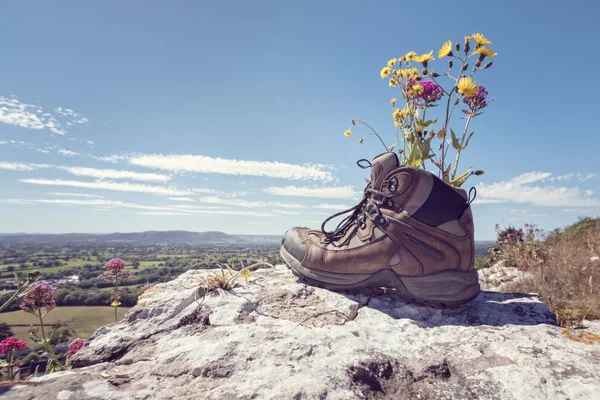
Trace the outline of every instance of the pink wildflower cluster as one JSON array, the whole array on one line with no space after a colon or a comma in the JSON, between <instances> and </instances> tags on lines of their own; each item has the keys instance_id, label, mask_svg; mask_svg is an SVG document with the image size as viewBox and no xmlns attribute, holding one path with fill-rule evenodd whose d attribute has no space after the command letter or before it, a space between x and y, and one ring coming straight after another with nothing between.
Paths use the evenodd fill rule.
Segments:
<instances>
[{"instance_id":1,"label":"pink wildflower cluster","mask_svg":"<svg viewBox=\"0 0 600 400\"><path fill-rule=\"evenodd\" d=\"M125 271L127 264L122 260L118 258L114 258L107 262L104 267L106 271L97 278L108 280L118 279L125 278L132 278L133 274Z\"/></svg>"},{"instance_id":2,"label":"pink wildflower cluster","mask_svg":"<svg viewBox=\"0 0 600 400\"><path fill-rule=\"evenodd\" d=\"M69 358L73 356L75 354L85 345L86 341L84 339L76 338L70 345L66 356Z\"/></svg>"},{"instance_id":3,"label":"pink wildflower cluster","mask_svg":"<svg viewBox=\"0 0 600 400\"><path fill-rule=\"evenodd\" d=\"M24 311L36 315L37 312L43 308L45 308L47 313L51 311L56 306L55 299L55 292L56 288L44 281L32 284L30 289L24 297L19 307Z\"/></svg>"},{"instance_id":4,"label":"pink wildflower cluster","mask_svg":"<svg viewBox=\"0 0 600 400\"><path fill-rule=\"evenodd\" d=\"M6 354L21 350L27 348L27 344L24 340L13 338L15 337L9 337L0 342L0 354Z\"/></svg>"}]
</instances>

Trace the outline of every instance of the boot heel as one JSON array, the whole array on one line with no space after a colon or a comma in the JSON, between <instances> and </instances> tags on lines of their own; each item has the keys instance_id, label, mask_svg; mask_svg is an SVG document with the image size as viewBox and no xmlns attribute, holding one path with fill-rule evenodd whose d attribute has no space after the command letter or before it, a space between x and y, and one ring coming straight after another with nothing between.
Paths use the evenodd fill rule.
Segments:
<instances>
[{"instance_id":1,"label":"boot heel","mask_svg":"<svg viewBox=\"0 0 600 400\"><path fill-rule=\"evenodd\" d=\"M460 305L469 302L479 294L480 290L477 270L470 271L444 271L425 276L415 277L402 277L400 278L407 292L417 301L425 304L430 303L435 303L451 307Z\"/></svg>"}]
</instances>

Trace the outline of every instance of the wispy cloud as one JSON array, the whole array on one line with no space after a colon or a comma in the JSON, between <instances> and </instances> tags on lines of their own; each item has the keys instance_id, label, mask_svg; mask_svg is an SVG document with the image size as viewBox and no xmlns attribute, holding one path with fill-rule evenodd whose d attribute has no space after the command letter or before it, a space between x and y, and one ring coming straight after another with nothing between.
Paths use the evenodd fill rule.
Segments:
<instances>
[{"instance_id":1,"label":"wispy cloud","mask_svg":"<svg viewBox=\"0 0 600 400\"><path fill-rule=\"evenodd\" d=\"M313 206L313 208L320 209L335 210L339 210L339 211L351 208L352 206L347 205L333 204L321 204Z\"/></svg>"},{"instance_id":2,"label":"wispy cloud","mask_svg":"<svg viewBox=\"0 0 600 400\"><path fill-rule=\"evenodd\" d=\"M100 179L127 179L139 181L160 182L170 181L171 177L163 174L149 173L142 173L124 170L104 169L100 169L81 167L58 167L61 169L66 171L71 174L78 176L85 176Z\"/></svg>"},{"instance_id":3,"label":"wispy cloud","mask_svg":"<svg viewBox=\"0 0 600 400\"><path fill-rule=\"evenodd\" d=\"M144 215L163 216L189 216L194 214L180 212L160 211L152 211L150 212L138 212L135 214L140 215Z\"/></svg>"},{"instance_id":4,"label":"wispy cloud","mask_svg":"<svg viewBox=\"0 0 600 400\"><path fill-rule=\"evenodd\" d=\"M155 206L119 201L100 199L5 199L0 202L11 204L50 204L72 206L90 206L95 208L99 207L112 209L119 208L146 210L154 212L183 214L192 215L196 214L201 215L233 215L263 217L274 217L278 215L270 212L260 212L249 210L234 210L216 207L185 207L181 205L173 206ZM166 214L147 214L150 215L168 215Z\"/></svg>"},{"instance_id":5,"label":"wispy cloud","mask_svg":"<svg viewBox=\"0 0 600 400\"><path fill-rule=\"evenodd\" d=\"M356 198L359 194L352 186L322 187L321 188L307 187L286 186L284 187L271 187L263 189L265 192L273 195L284 196L310 197L323 198L352 199Z\"/></svg>"},{"instance_id":6,"label":"wispy cloud","mask_svg":"<svg viewBox=\"0 0 600 400\"><path fill-rule=\"evenodd\" d=\"M219 174L269 177L293 180L307 180L330 181L334 178L328 170L331 166L308 164L303 165L284 163L273 161L242 160L218 158L200 155L173 155L151 154L139 154L130 156L128 162L134 165L170 171L183 172L215 173Z\"/></svg>"},{"instance_id":7,"label":"wispy cloud","mask_svg":"<svg viewBox=\"0 0 600 400\"><path fill-rule=\"evenodd\" d=\"M69 156L76 156L81 154L78 152L73 151L65 149L58 149L57 152L62 155Z\"/></svg>"},{"instance_id":8,"label":"wispy cloud","mask_svg":"<svg viewBox=\"0 0 600 400\"><path fill-rule=\"evenodd\" d=\"M566 174L553 177L549 178L549 181L555 181L553 180L562 181L568 181L573 179L574 178L578 179L580 182L584 182L594 178L598 176L596 173L589 173L585 174L581 173L568 173L570 174Z\"/></svg>"},{"instance_id":9,"label":"wispy cloud","mask_svg":"<svg viewBox=\"0 0 600 400\"><path fill-rule=\"evenodd\" d=\"M93 189L98 189L116 191L134 192L147 193L165 196L181 196L190 195L189 191L167 187L138 184L107 181L98 181L90 182L56 179L22 179L21 182L40 185L61 186L75 187Z\"/></svg>"},{"instance_id":10,"label":"wispy cloud","mask_svg":"<svg viewBox=\"0 0 600 400\"><path fill-rule=\"evenodd\" d=\"M54 196L67 197L74 197L93 198L104 198L104 196L89 194L74 193L56 192L48 192L47 194Z\"/></svg>"},{"instance_id":11,"label":"wispy cloud","mask_svg":"<svg viewBox=\"0 0 600 400\"><path fill-rule=\"evenodd\" d=\"M87 118L69 109L57 108L52 113L46 112L42 107L30 104L22 103L18 99L0 96L0 122L29 129L40 130L46 129L58 135L64 135L67 131L68 127L78 124L84 124L88 122Z\"/></svg>"},{"instance_id":12,"label":"wispy cloud","mask_svg":"<svg viewBox=\"0 0 600 400\"><path fill-rule=\"evenodd\" d=\"M16 171L32 171L36 169L37 169L37 167L27 164L20 163L16 162L0 162L0 169Z\"/></svg>"},{"instance_id":13,"label":"wispy cloud","mask_svg":"<svg viewBox=\"0 0 600 400\"><path fill-rule=\"evenodd\" d=\"M211 204L217 204L233 206L248 208L258 208L273 207L290 208L297 209L304 208L304 206L299 204L291 203L268 202L260 201L249 201L233 198L225 198L213 196L209 196L207 197L203 197L198 199L199 202Z\"/></svg>"},{"instance_id":14,"label":"wispy cloud","mask_svg":"<svg viewBox=\"0 0 600 400\"><path fill-rule=\"evenodd\" d=\"M551 174L534 172L520 175L508 181L497 182L488 185L482 183L476 187L478 194L476 202L480 204L487 203L503 203L507 202L522 203L527 203L539 206L558 206L567 207L600 206L600 200L583 195L579 188L567 187L560 187L549 185L532 185L530 184L549 178Z\"/></svg>"},{"instance_id":15,"label":"wispy cloud","mask_svg":"<svg viewBox=\"0 0 600 400\"><path fill-rule=\"evenodd\" d=\"M59 166L43 164L29 164L9 162L0 162L0 169L4 169L18 171L31 171L43 168L53 168L68 172L70 174L77 176L83 176L101 179L126 179L138 181L161 182L166 182L172 179L169 175L153 173L143 173L124 170L105 169L101 169L82 167ZM199 193L212 193L214 190L201 188L199 189L192 190Z\"/></svg>"},{"instance_id":16,"label":"wispy cloud","mask_svg":"<svg viewBox=\"0 0 600 400\"><path fill-rule=\"evenodd\" d=\"M169 197L168 200L183 202L193 202L194 200L194 199L187 197Z\"/></svg>"}]
</instances>

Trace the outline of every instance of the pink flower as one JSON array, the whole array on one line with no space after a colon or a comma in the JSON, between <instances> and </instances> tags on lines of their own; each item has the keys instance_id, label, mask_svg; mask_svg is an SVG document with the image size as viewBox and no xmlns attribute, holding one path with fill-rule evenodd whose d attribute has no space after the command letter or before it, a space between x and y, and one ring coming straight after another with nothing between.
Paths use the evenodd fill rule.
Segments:
<instances>
[{"instance_id":1,"label":"pink flower","mask_svg":"<svg viewBox=\"0 0 600 400\"><path fill-rule=\"evenodd\" d=\"M118 275L124 273L124 271L127 265L124 261L118 258L114 258L105 264L104 268L109 272L114 275Z\"/></svg>"},{"instance_id":2,"label":"pink flower","mask_svg":"<svg viewBox=\"0 0 600 400\"><path fill-rule=\"evenodd\" d=\"M10 352L18 351L27 348L27 344L26 341L12 337L9 337L0 342L0 354L6 354Z\"/></svg>"},{"instance_id":3,"label":"pink flower","mask_svg":"<svg viewBox=\"0 0 600 400\"><path fill-rule=\"evenodd\" d=\"M77 338L70 344L69 349L67 353L67 357L71 357L75 354L85 345L86 341L83 339Z\"/></svg>"},{"instance_id":4,"label":"pink flower","mask_svg":"<svg viewBox=\"0 0 600 400\"><path fill-rule=\"evenodd\" d=\"M39 327L31 325L30 325L28 329L28 334L31 336L37 336L37 335L39 331Z\"/></svg>"},{"instance_id":5,"label":"pink flower","mask_svg":"<svg viewBox=\"0 0 600 400\"><path fill-rule=\"evenodd\" d=\"M46 308L46 313L52 310L56 306L55 301L55 292L56 288L50 285L45 280L31 285L30 289L24 297L21 303L20 308L24 311L35 315L39 309Z\"/></svg>"}]
</instances>

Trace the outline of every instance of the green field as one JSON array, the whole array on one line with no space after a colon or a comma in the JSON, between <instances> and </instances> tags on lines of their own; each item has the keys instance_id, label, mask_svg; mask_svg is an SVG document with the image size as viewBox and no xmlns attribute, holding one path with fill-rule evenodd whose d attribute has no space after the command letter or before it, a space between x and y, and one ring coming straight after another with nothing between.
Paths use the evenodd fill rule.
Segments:
<instances>
[{"instance_id":1,"label":"green field","mask_svg":"<svg viewBox=\"0 0 600 400\"><path fill-rule=\"evenodd\" d=\"M114 309L108 306L104 307L98 306L91 306L87 307L58 307L52 310L44 319L45 325L50 324L59 319L73 329L76 337L87 339L97 328L114 322ZM32 347L36 344L29 339L27 332L29 324L39 324L39 319L36 317L23 311L15 311L6 313L0 313L0 321L8 324L16 337L27 341L29 346ZM118 317L120 320L129 309L124 307L118 309Z\"/></svg>"}]
</instances>

